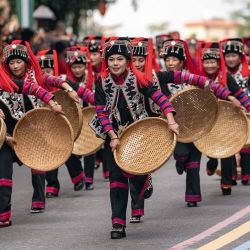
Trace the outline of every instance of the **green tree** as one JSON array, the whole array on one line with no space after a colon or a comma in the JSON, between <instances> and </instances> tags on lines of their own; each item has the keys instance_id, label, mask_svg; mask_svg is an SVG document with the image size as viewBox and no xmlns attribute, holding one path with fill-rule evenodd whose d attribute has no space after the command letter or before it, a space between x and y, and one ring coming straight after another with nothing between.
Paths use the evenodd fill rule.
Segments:
<instances>
[{"instance_id":1,"label":"green tree","mask_svg":"<svg viewBox=\"0 0 250 250\"><path fill-rule=\"evenodd\" d=\"M233 10L231 14L231 16L234 20L238 21L241 25L239 29L239 36L249 36L250 34L250 0L227 0L227 2L232 3L237 3L238 8Z\"/></svg>"},{"instance_id":2,"label":"green tree","mask_svg":"<svg viewBox=\"0 0 250 250\"><path fill-rule=\"evenodd\" d=\"M148 31L152 34L150 35L153 35L157 33L163 33L167 32L169 25L169 23L167 22L163 22L161 23L152 23L147 26Z\"/></svg>"}]
</instances>

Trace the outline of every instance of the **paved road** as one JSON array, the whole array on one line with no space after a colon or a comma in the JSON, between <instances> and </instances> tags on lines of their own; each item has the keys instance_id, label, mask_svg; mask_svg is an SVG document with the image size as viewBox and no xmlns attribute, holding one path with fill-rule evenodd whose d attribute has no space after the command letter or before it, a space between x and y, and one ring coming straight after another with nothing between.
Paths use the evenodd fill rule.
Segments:
<instances>
[{"instance_id":1,"label":"paved road","mask_svg":"<svg viewBox=\"0 0 250 250\"><path fill-rule=\"evenodd\" d=\"M245 187L240 184L234 188L233 193L230 197L223 197L219 188L219 180L217 176L209 177L205 175L204 158L201 175L203 202L196 208L187 208L184 201L185 175L179 176L175 173L174 162L172 158L165 166L153 174L154 190L154 195L146 202L144 222L136 225L128 224L127 229L127 238L120 240L109 240L111 226L109 196L109 185L102 178L100 169L95 172L95 190L74 192L67 172L64 167L60 170L61 190L60 197L48 200L45 214L29 214L31 201L32 189L29 169L24 167L15 167L14 176L13 207L13 226L0 231L0 250L22 250L39 249L55 250L60 249L106 250L127 249L160 250L167 249L204 231L231 216L238 211L250 205L250 186ZM210 236L190 246L189 249L195 249L213 240L239 226L250 219L249 213L242 218ZM232 249L250 239L249 232L236 241L221 249ZM130 207L127 214L129 219Z\"/></svg>"}]
</instances>

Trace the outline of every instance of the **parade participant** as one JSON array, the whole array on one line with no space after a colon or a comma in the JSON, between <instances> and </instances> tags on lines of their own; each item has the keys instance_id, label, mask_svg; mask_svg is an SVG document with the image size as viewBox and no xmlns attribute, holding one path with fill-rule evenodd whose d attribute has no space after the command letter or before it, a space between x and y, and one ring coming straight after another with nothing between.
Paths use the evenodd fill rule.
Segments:
<instances>
[{"instance_id":1,"label":"parade participant","mask_svg":"<svg viewBox=\"0 0 250 250\"><path fill-rule=\"evenodd\" d=\"M59 72L58 65L58 61L57 54L55 50L44 50L38 52L37 56L43 75L58 76L58 70ZM58 196L59 190L60 189L56 186L57 182L53 182L52 178L50 178L53 174L54 172L57 178L57 174L58 170L53 170L55 171L47 172L46 174L46 178L48 182L48 184L46 188L46 194L47 198L50 198ZM67 91L70 96L74 99L75 99L76 92L72 90L72 88L65 82L64 82L61 87ZM53 87L46 87L51 91L55 91L59 88ZM45 184L45 177L44 179L44 186Z\"/></svg>"},{"instance_id":2,"label":"parade participant","mask_svg":"<svg viewBox=\"0 0 250 250\"><path fill-rule=\"evenodd\" d=\"M38 63L27 42L17 41L13 41L11 45L6 45L3 51L3 59L0 72L0 93L0 109L4 112L6 127L7 125L7 136L5 142L0 150L0 227L6 227L11 225L11 206L12 184L13 162L17 162L20 163L13 150L14 140L12 136L15 125L25 112L25 107L22 96L12 92L22 93L25 95L32 95L51 106L53 110L59 113L63 112L61 106L53 101L53 95L40 86L44 84L45 79L43 79L40 73ZM32 209L39 211L44 209L44 197L38 185L39 179L32 175L32 180L34 187L34 192L32 205ZM47 84L51 85L56 84L55 79L47 80Z\"/></svg>"},{"instance_id":3,"label":"parade participant","mask_svg":"<svg viewBox=\"0 0 250 250\"><path fill-rule=\"evenodd\" d=\"M200 56L200 70L204 76L206 76L215 81L220 82L223 86L227 86L228 88L247 110L250 110L250 100L245 92L239 87L234 79L230 74L225 71L225 65L222 54L219 49L219 44L214 42L212 43L206 43L204 42L200 44L199 52ZM231 193L232 183L233 171L236 167L236 163L235 156L232 156L221 160L221 189L223 195L230 195ZM217 167L217 159L210 159L207 165L207 171L208 175L213 175Z\"/></svg>"},{"instance_id":4,"label":"parade participant","mask_svg":"<svg viewBox=\"0 0 250 250\"><path fill-rule=\"evenodd\" d=\"M185 169L186 173L186 184L185 199L188 207L197 207L197 202L201 202L200 179L199 173L200 167L201 154L199 151L194 145L193 143L182 143L178 142L175 149L174 153L174 157L176 160L176 167L178 174L182 174ZM182 70L183 74L184 72L197 73L192 59L188 49L187 43L181 40L170 39L164 43L163 46L162 56L164 57L166 68L169 71L173 71L173 72ZM172 96L189 85L185 81L183 84L177 85L173 83L169 83L167 87Z\"/></svg>"},{"instance_id":5,"label":"parade participant","mask_svg":"<svg viewBox=\"0 0 250 250\"><path fill-rule=\"evenodd\" d=\"M230 39L227 39L220 41L221 46L224 57L227 72L233 77L239 87L242 88L247 95L250 96L250 88L249 73L248 64L242 39L238 38L234 38ZM250 181L250 148L243 148L240 153L241 158L240 165L242 170L241 175L241 181L244 186ZM237 180L237 171L235 166L234 171L234 180Z\"/></svg>"},{"instance_id":6,"label":"parade participant","mask_svg":"<svg viewBox=\"0 0 250 250\"><path fill-rule=\"evenodd\" d=\"M146 78L151 79L153 73L155 77L155 73L153 70L153 48L152 39L142 38L135 38L131 39L131 43L133 51L133 55L132 60L133 64L136 69L144 74ZM137 191L132 182L129 181L130 194L131 198L131 214L130 223L140 223L141 219L144 214L144 199L140 197ZM149 116L159 116L153 112L152 107L156 104L150 99L145 99L145 107L147 112ZM149 177L152 185L152 180L150 175ZM153 185L152 187L152 193L153 191Z\"/></svg>"},{"instance_id":7,"label":"parade participant","mask_svg":"<svg viewBox=\"0 0 250 250\"><path fill-rule=\"evenodd\" d=\"M86 103L94 104L94 94L90 91L92 84L93 80L91 72L91 64L88 63L89 59L87 58L86 51L86 47L79 48L74 46L67 49L67 76L64 78L71 87L70 91L77 91L78 96ZM68 160L65 164L69 172L72 182L74 185L74 190L78 191L84 188L84 174L82 166L81 161L78 156L72 154ZM47 183L46 192L46 196L49 198L57 197L59 193L60 188L60 184L58 178L58 169L51 171L47 172L46 177ZM85 168L86 180L86 189L90 188L91 189L93 188L92 183L94 169L92 172L92 167L94 163L94 156L90 157L85 157L84 164ZM88 165L91 166L89 171Z\"/></svg>"},{"instance_id":8,"label":"parade participant","mask_svg":"<svg viewBox=\"0 0 250 250\"><path fill-rule=\"evenodd\" d=\"M101 36L88 36L83 39L83 45L88 47L90 54L93 71L94 75L94 79L97 80L99 76L101 71L102 53L102 46L104 38ZM105 157L105 153L103 149L100 149L97 153L96 151L95 160L95 170L96 168L97 170L102 162L103 168L103 175L104 179L108 179L109 177L109 173L107 169L107 166ZM93 90L95 87L93 83L93 85Z\"/></svg>"},{"instance_id":9,"label":"parade participant","mask_svg":"<svg viewBox=\"0 0 250 250\"><path fill-rule=\"evenodd\" d=\"M173 114L174 110L166 98L160 91L153 87L151 83L144 77L142 73L135 69L131 61L132 51L130 41L126 38L113 37L105 41L103 57L103 70L100 77L96 82L95 102L97 115L92 121L90 125L96 131L97 135L105 138L105 147L108 154L108 165L110 173L110 194L112 213L112 223L113 227L111 234L111 239L119 239L126 236L125 230L126 222L126 211L128 199L128 175L135 188L142 198L148 198L147 188L151 188L147 176L131 176L122 172L115 162L113 152L119 144L118 132L123 128L137 120L141 119L147 116L144 103L144 96L151 98L159 105L163 113L167 117L169 124L169 128L178 134L178 126L174 120Z\"/></svg>"},{"instance_id":10,"label":"parade participant","mask_svg":"<svg viewBox=\"0 0 250 250\"><path fill-rule=\"evenodd\" d=\"M164 42L169 39L170 39L170 38L169 34L159 34L161 35L157 35L155 38L156 52L157 52L156 56L158 60L158 62L157 62L160 67L161 72L162 71L165 71L166 69L165 65L164 60L165 59L161 58L162 51Z\"/></svg>"},{"instance_id":11,"label":"parade participant","mask_svg":"<svg viewBox=\"0 0 250 250\"><path fill-rule=\"evenodd\" d=\"M159 87L166 96L170 96L176 93L180 90L184 88L189 84L203 88L205 83L208 82L207 78L188 73L187 70L192 73L198 73L191 59L186 42L179 40L170 40L164 42L162 53L162 56L165 60L166 66L169 72L159 72L154 80L154 85ZM178 173L182 174L185 169L187 174L186 179L186 187L185 198L188 207L193 207L197 206L197 202L201 201L200 184L199 173L201 154L192 143L186 144L178 142L174 154L176 161L176 168ZM230 92L218 84L211 83L210 89L220 98L233 100L233 96L228 96ZM156 111L157 114L157 109L153 109ZM240 103L236 104L240 106Z\"/></svg>"}]
</instances>

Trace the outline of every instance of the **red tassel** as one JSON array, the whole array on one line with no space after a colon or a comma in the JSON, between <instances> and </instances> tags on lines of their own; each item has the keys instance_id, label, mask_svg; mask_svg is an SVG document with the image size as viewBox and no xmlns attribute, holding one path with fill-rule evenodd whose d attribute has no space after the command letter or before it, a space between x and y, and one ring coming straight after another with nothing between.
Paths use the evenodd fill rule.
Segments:
<instances>
[{"instance_id":1,"label":"red tassel","mask_svg":"<svg viewBox=\"0 0 250 250\"><path fill-rule=\"evenodd\" d=\"M183 41L185 53L186 55L186 59L184 63L184 69L187 69L190 73L195 74L199 74L199 73L196 66L195 65L193 60L190 54L188 46L186 42L187 41Z\"/></svg>"}]
</instances>

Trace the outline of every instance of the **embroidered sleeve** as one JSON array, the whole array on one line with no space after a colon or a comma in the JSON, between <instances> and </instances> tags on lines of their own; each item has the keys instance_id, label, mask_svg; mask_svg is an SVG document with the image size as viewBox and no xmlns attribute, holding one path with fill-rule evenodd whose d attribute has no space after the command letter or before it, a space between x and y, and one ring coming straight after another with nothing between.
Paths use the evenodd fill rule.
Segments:
<instances>
[{"instance_id":1,"label":"embroidered sleeve","mask_svg":"<svg viewBox=\"0 0 250 250\"><path fill-rule=\"evenodd\" d=\"M229 89L236 98L240 101L241 105L245 107L248 110L250 110L250 99L245 91L241 88L239 86L236 82L234 78L229 74L227 74L227 85Z\"/></svg>"},{"instance_id":2,"label":"embroidered sleeve","mask_svg":"<svg viewBox=\"0 0 250 250\"><path fill-rule=\"evenodd\" d=\"M109 112L106 107L106 97L101 85L102 84L100 79L96 81L95 86L96 86L95 93L95 102L97 116L102 126L104 132L107 132L113 130L112 124L109 118Z\"/></svg>"},{"instance_id":3,"label":"embroidered sleeve","mask_svg":"<svg viewBox=\"0 0 250 250\"><path fill-rule=\"evenodd\" d=\"M250 99L247 94L247 93L243 91L244 90L240 88L235 94L234 92L234 96L240 101L241 105L245 107L249 112L250 110Z\"/></svg>"},{"instance_id":4,"label":"embroidered sleeve","mask_svg":"<svg viewBox=\"0 0 250 250\"><path fill-rule=\"evenodd\" d=\"M78 96L85 102L90 103L92 105L94 105L94 93L90 90L88 89L84 86L79 86L79 87L77 91Z\"/></svg>"},{"instance_id":5,"label":"embroidered sleeve","mask_svg":"<svg viewBox=\"0 0 250 250\"><path fill-rule=\"evenodd\" d=\"M46 103L48 103L54 96L52 94L41 87L36 83L34 82L29 78L25 80L23 86L21 90L22 93L26 95L33 95L37 98Z\"/></svg>"},{"instance_id":6,"label":"embroidered sleeve","mask_svg":"<svg viewBox=\"0 0 250 250\"><path fill-rule=\"evenodd\" d=\"M160 108L160 109L165 116L170 112L175 113L175 111L172 105L164 94L159 90L155 87L154 87L152 83L149 83L147 88L143 88L144 95L148 96L147 97L152 99Z\"/></svg>"},{"instance_id":7,"label":"embroidered sleeve","mask_svg":"<svg viewBox=\"0 0 250 250\"><path fill-rule=\"evenodd\" d=\"M61 77L57 77L47 74L43 74L43 80L44 84L48 86L49 87L55 87L60 88L63 82L65 82L65 80Z\"/></svg>"},{"instance_id":8,"label":"embroidered sleeve","mask_svg":"<svg viewBox=\"0 0 250 250\"><path fill-rule=\"evenodd\" d=\"M222 99L227 100L227 97L232 93L227 89L229 88L224 87L218 83L214 82L206 77L188 73L189 72L180 71L176 71L174 72L170 72L174 74L174 75L173 79L175 84L180 84L184 83L192 85L203 89L203 88L209 84L210 86L210 91L214 93L218 99L219 98Z\"/></svg>"}]
</instances>

